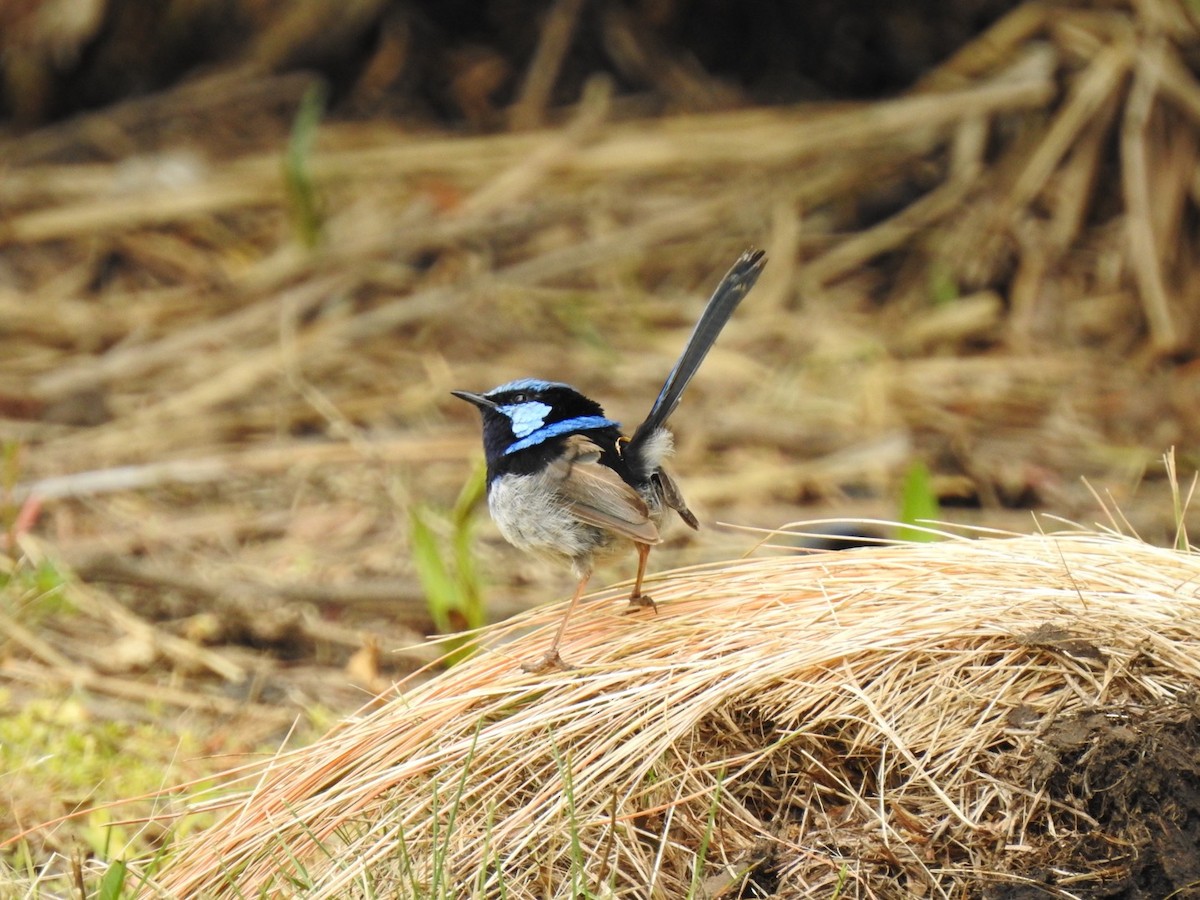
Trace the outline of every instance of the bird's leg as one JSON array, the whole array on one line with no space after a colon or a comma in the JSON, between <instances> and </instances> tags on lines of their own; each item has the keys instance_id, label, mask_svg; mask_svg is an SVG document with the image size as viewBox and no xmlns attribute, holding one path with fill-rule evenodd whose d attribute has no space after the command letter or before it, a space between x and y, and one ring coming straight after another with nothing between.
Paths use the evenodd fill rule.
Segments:
<instances>
[{"instance_id":1,"label":"bird's leg","mask_svg":"<svg viewBox=\"0 0 1200 900\"><path fill-rule=\"evenodd\" d=\"M565 662L561 657L558 651L558 647L564 635L570 617L582 596L590 578L591 574L590 569L582 575L572 598L549 648L541 660L531 663L523 663L521 667L523 671L530 673L539 673L551 668L557 668L564 671L576 668Z\"/></svg>"},{"instance_id":2,"label":"bird's leg","mask_svg":"<svg viewBox=\"0 0 1200 900\"><path fill-rule=\"evenodd\" d=\"M642 593L642 586L651 545L635 542L635 547L639 556L637 573L634 587L629 598L630 609L648 607L657 613L657 607L651 597Z\"/></svg>"}]
</instances>

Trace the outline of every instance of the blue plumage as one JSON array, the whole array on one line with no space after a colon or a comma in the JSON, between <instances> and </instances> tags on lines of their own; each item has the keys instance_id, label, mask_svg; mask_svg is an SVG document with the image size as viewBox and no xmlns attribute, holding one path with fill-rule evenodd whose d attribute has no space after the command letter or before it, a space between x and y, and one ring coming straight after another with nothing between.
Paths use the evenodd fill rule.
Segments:
<instances>
[{"instance_id":1,"label":"blue plumage","mask_svg":"<svg viewBox=\"0 0 1200 900\"><path fill-rule=\"evenodd\" d=\"M619 428L619 423L598 415L578 416L540 426L526 435L519 435L514 427L514 435L523 438L509 445L504 452L505 456L530 448L553 438L598 429Z\"/></svg>"},{"instance_id":2,"label":"blue plumage","mask_svg":"<svg viewBox=\"0 0 1200 900\"><path fill-rule=\"evenodd\" d=\"M540 393L555 388L569 388L570 386L560 382L554 382L531 378L521 378L509 382L493 389L488 393L495 394Z\"/></svg>"},{"instance_id":3,"label":"blue plumage","mask_svg":"<svg viewBox=\"0 0 1200 900\"><path fill-rule=\"evenodd\" d=\"M518 438L524 438L543 428L547 416L552 410L552 406L536 401L525 401L520 403L509 404L497 407L497 411L509 418L513 435ZM512 452L512 446L505 451Z\"/></svg>"}]
</instances>

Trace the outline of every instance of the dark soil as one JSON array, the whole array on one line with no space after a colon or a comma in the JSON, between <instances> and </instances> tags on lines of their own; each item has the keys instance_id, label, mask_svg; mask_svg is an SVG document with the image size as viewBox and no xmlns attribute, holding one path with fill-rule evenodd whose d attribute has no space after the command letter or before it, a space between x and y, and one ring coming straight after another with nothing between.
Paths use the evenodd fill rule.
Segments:
<instances>
[{"instance_id":1,"label":"dark soil","mask_svg":"<svg viewBox=\"0 0 1200 900\"><path fill-rule=\"evenodd\" d=\"M336 109L355 116L392 115L488 128L503 122L499 111L516 99L533 60L543 25L553 7L573 20L569 48L549 98L554 106L576 102L589 78L600 74L612 79L622 94L641 94L655 107L721 106L738 97L760 103L843 97L879 97L898 93L1013 6L1013 0L926 0L898 5L878 0L795 4L764 0L734 4L704 0L659 3L613 2L555 4L540 0L493 0L483 3L365 0L348 13L338 5L218 0L177 4L114 0L100 5L96 15L47 33L37 17L38 3L0 10L0 48L13 55L13 62L0 66L0 118L31 126L163 90L199 73L233 65L261 73L317 72L328 82Z\"/></svg>"},{"instance_id":2,"label":"dark soil","mask_svg":"<svg viewBox=\"0 0 1200 900\"><path fill-rule=\"evenodd\" d=\"M1195 697L1151 709L1105 708L1056 720L1043 732L1041 752L1030 767L1031 789L1048 792L1053 801L1077 813L1077 830L1066 834L1029 836L1028 843L1041 845L1030 864L1007 873L1025 883L986 887L981 894L991 900L1019 900L1049 897L1112 898L1127 900L1200 897L1200 702ZM1010 864L1024 855L1005 854Z\"/></svg>"}]
</instances>

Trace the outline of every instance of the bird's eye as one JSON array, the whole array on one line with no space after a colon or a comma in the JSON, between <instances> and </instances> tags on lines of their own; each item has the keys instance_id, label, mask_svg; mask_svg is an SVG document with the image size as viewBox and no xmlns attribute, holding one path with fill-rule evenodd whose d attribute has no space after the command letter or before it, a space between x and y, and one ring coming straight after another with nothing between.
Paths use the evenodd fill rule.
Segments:
<instances>
[{"instance_id":1,"label":"bird's eye","mask_svg":"<svg viewBox=\"0 0 1200 900\"><path fill-rule=\"evenodd\" d=\"M527 393L522 392L518 392L513 395L512 402L516 404L525 403L528 399Z\"/></svg>"}]
</instances>

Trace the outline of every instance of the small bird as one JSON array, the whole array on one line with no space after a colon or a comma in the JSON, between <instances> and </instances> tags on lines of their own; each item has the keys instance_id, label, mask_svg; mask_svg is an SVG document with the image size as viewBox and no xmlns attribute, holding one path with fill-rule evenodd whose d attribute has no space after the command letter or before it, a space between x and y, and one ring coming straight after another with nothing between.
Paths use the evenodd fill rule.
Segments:
<instances>
[{"instance_id":1,"label":"small bird","mask_svg":"<svg viewBox=\"0 0 1200 900\"><path fill-rule=\"evenodd\" d=\"M552 667L570 669L558 652L569 618L584 592L596 561L632 544L638 555L637 575L629 600L631 607L655 607L641 590L650 548L661 542L659 528L669 508L694 530L700 526L662 462L673 450L673 438L664 425L735 308L756 282L767 260L761 250L743 252L716 288L645 420L627 438L597 403L565 383L526 378L510 381L481 394L453 390L453 395L474 404L481 413L487 473L487 493L489 512L505 539L520 549L570 563L580 581L544 659L522 667L533 673Z\"/></svg>"}]
</instances>

